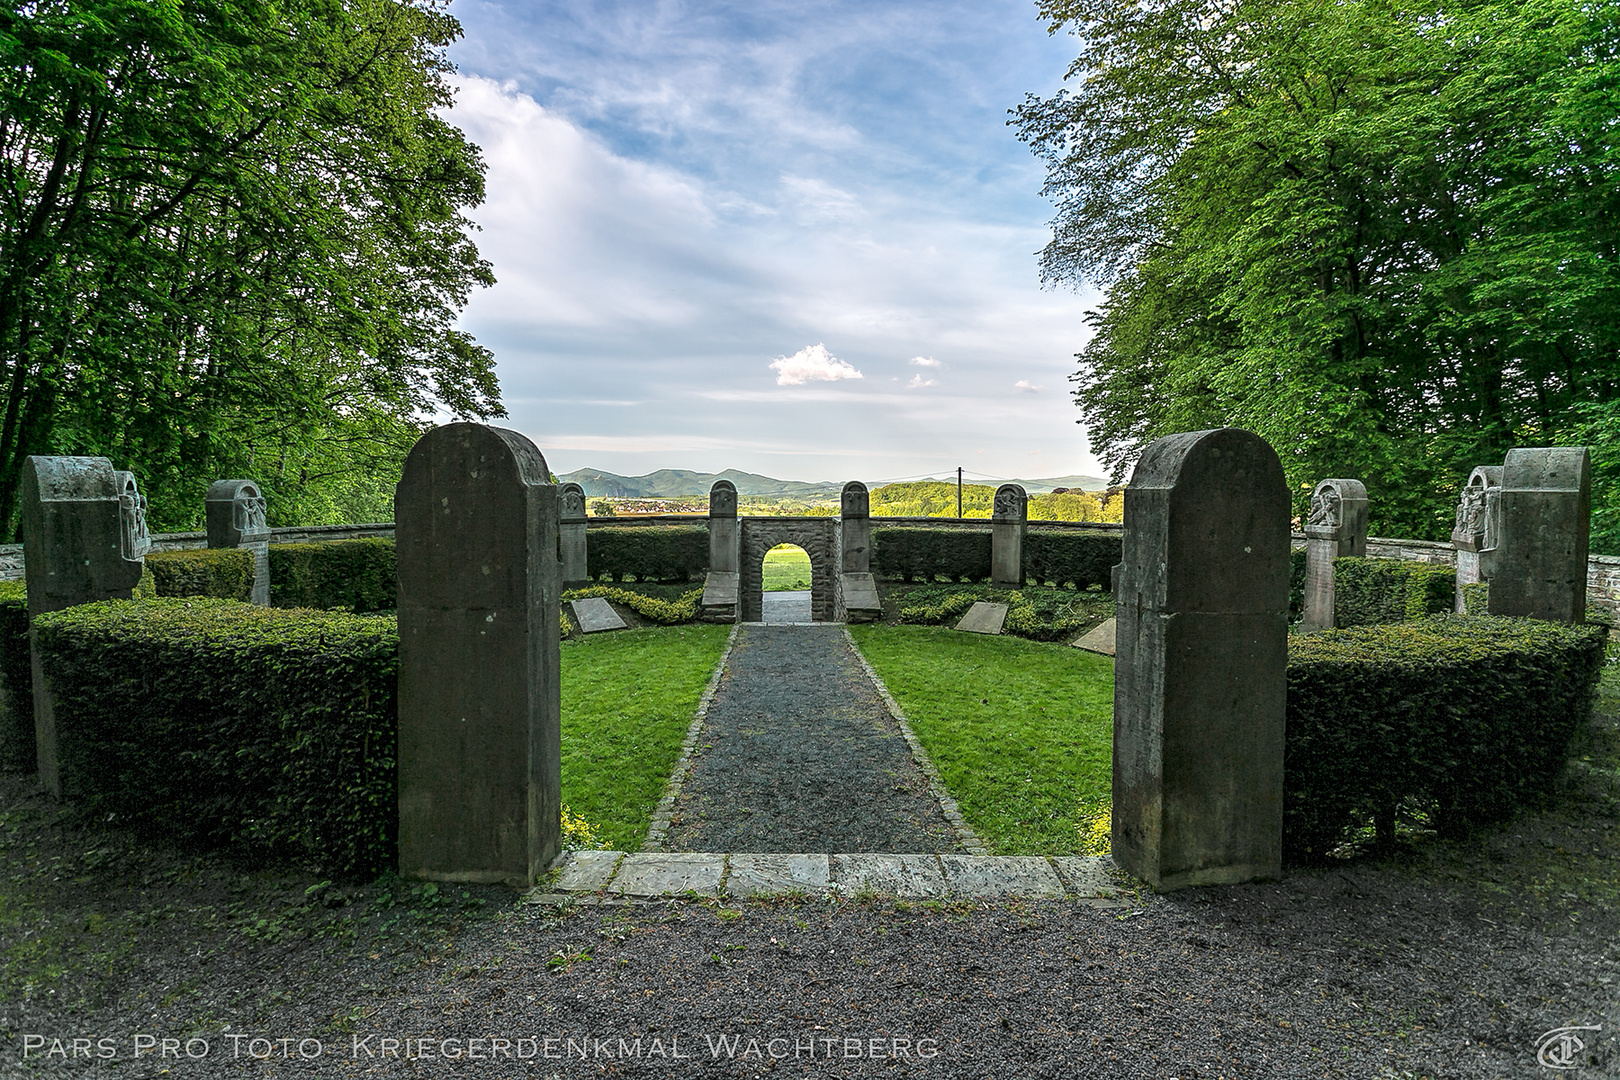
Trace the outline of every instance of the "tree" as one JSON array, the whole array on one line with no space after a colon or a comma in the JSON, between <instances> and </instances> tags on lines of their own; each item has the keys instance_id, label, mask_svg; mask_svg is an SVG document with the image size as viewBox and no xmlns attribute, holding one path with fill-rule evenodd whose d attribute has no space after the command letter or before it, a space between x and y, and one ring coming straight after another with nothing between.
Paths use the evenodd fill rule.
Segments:
<instances>
[{"instance_id":1,"label":"tree","mask_svg":"<svg viewBox=\"0 0 1620 1080\"><path fill-rule=\"evenodd\" d=\"M1040 8L1054 30L1071 25L1083 44L1066 89L1050 99L1028 98L1012 122L1049 167L1047 193L1057 201L1053 238L1041 257L1045 279L1106 287L1076 379L1076 398L1094 448L1119 479L1147 441L1172 431L1232 424L1258 431L1278 449L1302 507L1313 482L1327 476L1363 477L1372 495L1374 531L1441 538L1448 532L1456 493L1473 465L1500 461L1510 446L1576 442L1620 425L1620 65L1620 8L1581 0L1414 2L1407 0L1049 0ZM1620 511L1620 459L1599 447L1600 504Z\"/></svg>"},{"instance_id":2,"label":"tree","mask_svg":"<svg viewBox=\"0 0 1620 1080\"><path fill-rule=\"evenodd\" d=\"M444 50L460 29L438 0L12 0L0 12L0 520L13 527L21 463L36 453L102 453L138 474L160 528L195 524L209 480L245 474L263 482L275 520L328 520L385 513L402 455L436 409L464 417L502 416L491 355L453 324L472 287L494 281L470 238L462 211L483 199L483 164L477 151L439 113L451 103Z\"/></svg>"}]
</instances>

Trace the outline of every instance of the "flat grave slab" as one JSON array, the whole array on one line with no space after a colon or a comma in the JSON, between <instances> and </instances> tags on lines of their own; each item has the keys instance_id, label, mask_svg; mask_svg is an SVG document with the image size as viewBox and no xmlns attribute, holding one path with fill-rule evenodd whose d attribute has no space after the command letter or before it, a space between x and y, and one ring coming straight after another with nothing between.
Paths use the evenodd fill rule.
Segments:
<instances>
[{"instance_id":1,"label":"flat grave slab","mask_svg":"<svg viewBox=\"0 0 1620 1080\"><path fill-rule=\"evenodd\" d=\"M594 892L607 885L624 854L618 851L566 851L554 863L551 869L559 871L550 888L560 892Z\"/></svg>"},{"instance_id":2,"label":"flat grave slab","mask_svg":"<svg viewBox=\"0 0 1620 1080\"><path fill-rule=\"evenodd\" d=\"M974 603L958 623L954 629L968 632L995 635L1000 635L1009 608L1008 604L980 601Z\"/></svg>"},{"instance_id":3,"label":"flat grave slab","mask_svg":"<svg viewBox=\"0 0 1620 1080\"><path fill-rule=\"evenodd\" d=\"M635 853L627 856L612 883L610 891L628 896L650 897L691 892L703 896L717 896L725 864L725 855L706 853Z\"/></svg>"},{"instance_id":4,"label":"flat grave slab","mask_svg":"<svg viewBox=\"0 0 1620 1080\"><path fill-rule=\"evenodd\" d=\"M732 572L723 572L711 571L706 575L704 589L701 599L701 606L706 607L733 605L738 604L739 590L739 574Z\"/></svg>"},{"instance_id":5,"label":"flat grave slab","mask_svg":"<svg viewBox=\"0 0 1620 1080\"><path fill-rule=\"evenodd\" d=\"M866 892L908 899L942 898L947 890L937 855L836 854L831 856L832 875L835 886L847 897Z\"/></svg>"},{"instance_id":6,"label":"flat grave slab","mask_svg":"<svg viewBox=\"0 0 1620 1080\"><path fill-rule=\"evenodd\" d=\"M1115 656L1116 644L1116 619L1109 618L1072 643L1074 647L1111 657Z\"/></svg>"},{"instance_id":7,"label":"flat grave slab","mask_svg":"<svg viewBox=\"0 0 1620 1080\"><path fill-rule=\"evenodd\" d=\"M941 856L946 887L952 894L976 897L1024 896L1029 897L1054 897L1064 895L1064 886L1046 858L1037 856L968 856L947 854Z\"/></svg>"},{"instance_id":8,"label":"flat grave slab","mask_svg":"<svg viewBox=\"0 0 1620 1080\"><path fill-rule=\"evenodd\" d=\"M731 896L776 895L792 892L823 893L830 887L830 857L825 854L732 854L731 869L726 882L726 893Z\"/></svg>"},{"instance_id":9,"label":"flat grave slab","mask_svg":"<svg viewBox=\"0 0 1620 1080\"><path fill-rule=\"evenodd\" d=\"M590 633L626 629L627 625L604 597L593 597L571 601L571 605L576 620L584 633Z\"/></svg>"}]
</instances>

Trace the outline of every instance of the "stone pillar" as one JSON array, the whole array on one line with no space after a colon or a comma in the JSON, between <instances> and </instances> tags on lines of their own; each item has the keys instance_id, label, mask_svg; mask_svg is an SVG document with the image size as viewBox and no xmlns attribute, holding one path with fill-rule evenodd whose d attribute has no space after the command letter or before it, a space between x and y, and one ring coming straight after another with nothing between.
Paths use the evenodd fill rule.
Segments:
<instances>
[{"instance_id":1,"label":"stone pillar","mask_svg":"<svg viewBox=\"0 0 1620 1080\"><path fill-rule=\"evenodd\" d=\"M739 615L740 591L739 577L740 557L740 534L737 516L737 493L734 484L727 480L718 480L711 486L709 520L709 566L700 603L705 621L720 622L735 622Z\"/></svg>"},{"instance_id":2,"label":"stone pillar","mask_svg":"<svg viewBox=\"0 0 1620 1080\"><path fill-rule=\"evenodd\" d=\"M881 606L871 565L871 545L872 529L869 510L869 494L865 485L857 480L844 484L841 496L841 515L839 548L841 555L834 617L853 622L869 622L881 618Z\"/></svg>"},{"instance_id":3,"label":"stone pillar","mask_svg":"<svg viewBox=\"0 0 1620 1080\"><path fill-rule=\"evenodd\" d=\"M531 883L561 849L558 498L540 451L520 433L463 421L433 429L418 440L407 458L395 497L398 562L399 865L401 876L450 881Z\"/></svg>"},{"instance_id":4,"label":"stone pillar","mask_svg":"<svg viewBox=\"0 0 1620 1080\"><path fill-rule=\"evenodd\" d=\"M205 523L208 548L231 549L240 548L248 550L254 559L254 575L250 598L252 603L262 606L269 606L269 579L268 548L270 532L266 524L267 503L255 481L238 479L216 481L210 485L205 500Z\"/></svg>"},{"instance_id":5,"label":"stone pillar","mask_svg":"<svg viewBox=\"0 0 1620 1080\"><path fill-rule=\"evenodd\" d=\"M1230 428L1172 435L1153 442L1142 454L1125 494L1124 550L1115 595L1117 624L1113 764L1112 851L1121 867L1159 890L1277 877L1281 860L1291 498L1277 454L1251 432Z\"/></svg>"},{"instance_id":6,"label":"stone pillar","mask_svg":"<svg viewBox=\"0 0 1620 1080\"><path fill-rule=\"evenodd\" d=\"M1500 534L1500 489L1503 471L1502 466L1479 466L1472 471L1460 497L1451 538L1456 554L1456 592L1455 611L1462 614L1466 609L1464 586L1488 580Z\"/></svg>"},{"instance_id":7,"label":"stone pillar","mask_svg":"<svg viewBox=\"0 0 1620 1080\"><path fill-rule=\"evenodd\" d=\"M1365 557L1367 552L1368 504L1364 484L1354 479L1329 479L1321 482L1313 492L1305 531L1307 538L1307 557L1304 590L1302 629L1309 631L1331 628L1335 625L1334 559L1341 557Z\"/></svg>"},{"instance_id":8,"label":"stone pillar","mask_svg":"<svg viewBox=\"0 0 1620 1080\"><path fill-rule=\"evenodd\" d=\"M115 470L106 458L30 456L23 465L20 497L29 618L78 605L110 599L130 599L135 585L139 582L150 542L145 519L145 502L131 473ZM56 797L72 796L75 790L71 761L56 725L53 697L31 632L32 667L37 765L41 783Z\"/></svg>"},{"instance_id":9,"label":"stone pillar","mask_svg":"<svg viewBox=\"0 0 1620 1080\"><path fill-rule=\"evenodd\" d=\"M1024 582L1022 555L1022 544L1027 525L1027 494L1021 486L1016 484L1004 484L999 487L994 497L992 517L992 584L1020 587Z\"/></svg>"},{"instance_id":10,"label":"stone pillar","mask_svg":"<svg viewBox=\"0 0 1620 1080\"><path fill-rule=\"evenodd\" d=\"M1513 449L1505 456L1500 493L1500 538L1490 576L1489 613L1575 623L1585 621L1590 515L1590 461L1585 447Z\"/></svg>"},{"instance_id":11,"label":"stone pillar","mask_svg":"<svg viewBox=\"0 0 1620 1080\"><path fill-rule=\"evenodd\" d=\"M588 571L587 518L584 491L578 483L568 482L559 487L559 501L560 557L562 580L565 587L581 586L590 580Z\"/></svg>"}]
</instances>

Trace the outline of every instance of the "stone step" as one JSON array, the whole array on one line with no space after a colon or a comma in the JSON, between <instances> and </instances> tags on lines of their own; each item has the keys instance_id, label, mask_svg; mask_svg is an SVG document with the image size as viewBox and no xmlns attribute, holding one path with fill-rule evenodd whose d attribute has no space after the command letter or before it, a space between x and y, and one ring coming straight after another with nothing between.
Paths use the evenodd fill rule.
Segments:
<instances>
[{"instance_id":1,"label":"stone step","mask_svg":"<svg viewBox=\"0 0 1620 1080\"><path fill-rule=\"evenodd\" d=\"M566 851L525 899L532 903L598 902L685 896L734 898L796 894L817 897L881 896L912 900L1032 898L1071 898L1097 901L1118 900L1132 887L1109 857L1067 857L883 854L626 853L614 851Z\"/></svg>"}]
</instances>

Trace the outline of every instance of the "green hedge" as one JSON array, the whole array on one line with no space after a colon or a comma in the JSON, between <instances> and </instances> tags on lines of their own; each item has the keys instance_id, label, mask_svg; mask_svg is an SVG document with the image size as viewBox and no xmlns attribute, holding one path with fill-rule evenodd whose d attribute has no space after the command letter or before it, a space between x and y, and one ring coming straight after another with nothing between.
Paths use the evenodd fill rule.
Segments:
<instances>
[{"instance_id":1,"label":"green hedge","mask_svg":"<svg viewBox=\"0 0 1620 1080\"><path fill-rule=\"evenodd\" d=\"M245 601L251 600L254 575L254 558L250 551L239 549L211 549L204 548L149 553L144 562L153 575L157 595L171 597L204 596Z\"/></svg>"},{"instance_id":2,"label":"green hedge","mask_svg":"<svg viewBox=\"0 0 1620 1080\"><path fill-rule=\"evenodd\" d=\"M1334 560L1334 618L1336 627L1343 628L1391 623L1453 611L1455 600L1455 570L1451 566L1396 559L1342 557Z\"/></svg>"},{"instance_id":3,"label":"green hedge","mask_svg":"<svg viewBox=\"0 0 1620 1080\"><path fill-rule=\"evenodd\" d=\"M25 584L21 581L2 581L0 585L0 769L16 772L33 772L37 766L35 744L30 647L28 637L29 622Z\"/></svg>"},{"instance_id":4,"label":"green hedge","mask_svg":"<svg viewBox=\"0 0 1620 1080\"><path fill-rule=\"evenodd\" d=\"M560 596L564 605L574 600L596 597L602 597L629 608L642 618L659 625L671 625L696 621L703 589L694 589L673 600L665 600L628 590L606 586L590 586L566 591ZM571 610L564 610L564 618L571 617Z\"/></svg>"},{"instance_id":5,"label":"green hedge","mask_svg":"<svg viewBox=\"0 0 1620 1080\"><path fill-rule=\"evenodd\" d=\"M878 575L917 581L933 581L939 575L950 581L980 581L988 579L991 573L991 534L987 531L952 528L922 528L891 527L873 529L872 565Z\"/></svg>"},{"instance_id":6,"label":"green hedge","mask_svg":"<svg viewBox=\"0 0 1620 1080\"><path fill-rule=\"evenodd\" d=\"M203 846L226 846L256 856L287 856L335 875L373 874L394 864L397 814L396 743L397 626L393 619L311 610L280 610L209 598L90 603L36 619L42 663L55 692L58 750L64 779L88 811L99 819L111 814L145 834Z\"/></svg>"},{"instance_id":7,"label":"green hedge","mask_svg":"<svg viewBox=\"0 0 1620 1080\"><path fill-rule=\"evenodd\" d=\"M1040 584L1050 583L1060 587L1067 583L1083 590L1095 585L1106 591L1111 590L1111 568L1122 560L1122 534L1118 532L1095 532L1076 530L1031 530L1025 534L1023 549L1024 579Z\"/></svg>"},{"instance_id":8,"label":"green hedge","mask_svg":"<svg viewBox=\"0 0 1620 1080\"><path fill-rule=\"evenodd\" d=\"M1298 622L1303 617L1303 599L1307 552L1304 547L1291 550L1290 563L1289 608L1291 621Z\"/></svg>"},{"instance_id":9,"label":"green hedge","mask_svg":"<svg viewBox=\"0 0 1620 1080\"><path fill-rule=\"evenodd\" d=\"M1498 820L1543 794L1563 765L1570 737L1591 707L1607 639L1604 628L1482 616L1435 616L1418 620L1293 637L1289 647L1285 768L1284 856L1294 862L1319 858L1372 823L1382 840L1392 839L1396 808L1425 812L1446 834L1461 831L1471 822Z\"/></svg>"},{"instance_id":10,"label":"green hedge","mask_svg":"<svg viewBox=\"0 0 1620 1080\"><path fill-rule=\"evenodd\" d=\"M270 604L279 608L341 609L358 613L395 610L397 603L396 550L393 538L367 538L269 546Z\"/></svg>"},{"instance_id":11,"label":"green hedge","mask_svg":"<svg viewBox=\"0 0 1620 1080\"><path fill-rule=\"evenodd\" d=\"M607 527L589 529L587 533L587 574L593 580L609 579L618 583L632 576L638 581L691 581L702 577L707 570L709 555L709 532L704 526L672 525L673 526Z\"/></svg>"}]
</instances>

